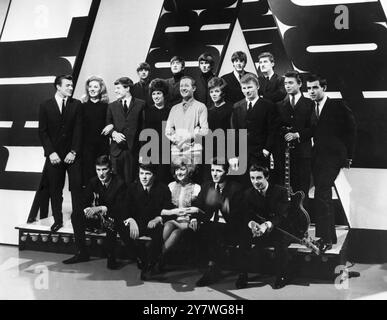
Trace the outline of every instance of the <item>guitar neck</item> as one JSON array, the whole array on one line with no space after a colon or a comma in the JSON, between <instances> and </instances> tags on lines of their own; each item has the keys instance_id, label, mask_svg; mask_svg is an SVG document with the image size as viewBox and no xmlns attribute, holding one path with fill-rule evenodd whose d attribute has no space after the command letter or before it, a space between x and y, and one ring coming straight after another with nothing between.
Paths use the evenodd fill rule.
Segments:
<instances>
[{"instance_id":1,"label":"guitar neck","mask_svg":"<svg viewBox=\"0 0 387 320\"><path fill-rule=\"evenodd\" d=\"M285 154L285 168L284 181L285 189L286 187L288 194L288 196L289 198L292 192L290 182L290 157L289 144L286 145Z\"/></svg>"}]
</instances>

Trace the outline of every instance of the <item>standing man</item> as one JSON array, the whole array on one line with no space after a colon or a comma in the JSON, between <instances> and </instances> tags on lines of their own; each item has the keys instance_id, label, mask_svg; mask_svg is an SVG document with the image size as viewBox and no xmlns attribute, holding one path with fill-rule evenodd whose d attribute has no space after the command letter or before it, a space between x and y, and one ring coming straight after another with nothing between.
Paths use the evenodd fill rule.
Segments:
<instances>
[{"instance_id":1,"label":"standing man","mask_svg":"<svg viewBox=\"0 0 387 320\"><path fill-rule=\"evenodd\" d=\"M170 66L172 74L171 78L166 79L168 86L168 93L169 91L168 101L171 106L173 106L178 103L180 103L182 99L180 93L180 81L184 75L185 61L183 57L177 56L172 57L172 58L170 62Z\"/></svg>"},{"instance_id":2,"label":"standing man","mask_svg":"<svg viewBox=\"0 0 387 320\"><path fill-rule=\"evenodd\" d=\"M351 110L342 102L329 99L326 94L327 84L326 79L316 75L310 75L307 79L307 87L310 97L315 103L314 111L312 114L312 132L313 136L312 163L312 172L315 189L314 197L316 222L316 236L320 238L320 248L323 252L332 248L332 244L337 242L337 238L335 230L335 223L334 210L332 202L332 188L341 168L345 167L349 168L352 162L352 160L356 138L356 125L354 117Z\"/></svg>"},{"instance_id":3,"label":"standing man","mask_svg":"<svg viewBox=\"0 0 387 320\"><path fill-rule=\"evenodd\" d=\"M275 141L276 133L278 129L278 119L276 107L273 103L268 100L259 97L258 93L259 85L258 78L253 74L246 74L241 80L241 88L245 98L235 104L231 120L233 129L247 129L247 155L248 167L253 163L268 167L270 162L269 158L270 154L273 150ZM246 172L243 183L248 185L249 181L248 176L248 172ZM237 137L236 141L240 141Z\"/></svg>"},{"instance_id":4,"label":"standing man","mask_svg":"<svg viewBox=\"0 0 387 320\"><path fill-rule=\"evenodd\" d=\"M260 87L259 94L265 98L275 103L276 103L284 99L286 95L284 88L283 78L278 75L274 72L274 64L275 66L274 56L269 52L264 52L259 55L258 60L260 70L262 74L259 77Z\"/></svg>"},{"instance_id":5,"label":"standing man","mask_svg":"<svg viewBox=\"0 0 387 320\"><path fill-rule=\"evenodd\" d=\"M147 103L147 106L151 106L152 104L153 103L149 93L149 86L151 79L150 74L151 70L150 65L146 62L141 62L136 71L139 77L139 82L135 83L132 89L132 96L135 98L143 100Z\"/></svg>"},{"instance_id":6,"label":"standing man","mask_svg":"<svg viewBox=\"0 0 387 320\"><path fill-rule=\"evenodd\" d=\"M205 104L208 108L211 102L211 99L209 95L208 84L209 80L210 80L215 76L213 72L215 61L213 57L210 53L204 53L199 56L198 60L200 71L200 75L196 83L196 87L195 96L196 100Z\"/></svg>"},{"instance_id":7,"label":"standing man","mask_svg":"<svg viewBox=\"0 0 387 320\"><path fill-rule=\"evenodd\" d=\"M49 192L51 200L52 213L54 218L54 224L50 227L53 232L58 231L63 225L62 205L63 199L63 190L65 179L65 173L68 172L72 203L72 219L81 209L81 172L79 159L78 155L81 147L82 120L81 115L81 106L80 101L72 98L73 88L73 80L71 75L60 75L55 78L54 84L56 92L54 97L44 102L40 105L39 116L39 136L43 146L46 159L47 178L49 182Z\"/></svg>"},{"instance_id":8,"label":"standing man","mask_svg":"<svg viewBox=\"0 0 387 320\"><path fill-rule=\"evenodd\" d=\"M138 136L141 129L143 110L145 106L145 101L132 97L131 92L131 87L133 87L133 83L131 79L127 77L121 77L114 82L117 100L108 105L106 122L108 127L113 128L110 133L112 139L110 147L110 151L113 168L114 173L120 176L128 186L136 177L135 171L137 166L139 149L139 141Z\"/></svg>"},{"instance_id":9,"label":"standing man","mask_svg":"<svg viewBox=\"0 0 387 320\"><path fill-rule=\"evenodd\" d=\"M309 99L304 97L300 89L302 85L302 81L300 75L297 71L290 71L285 74L284 85L288 96L283 100L277 104L280 118L280 132L278 137L276 150L277 154L275 158L277 161L275 170L277 174L277 183L283 185L284 181L285 151L286 144L290 144L290 184L294 192L299 190L303 191L307 200L310 185L311 169L311 151L312 147L311 142L312 131L311 126L311 116L314 109L314 103Z\"/></svg>"},{"instance_id":10,"label":"standing man","mask_svg":"<svg viewBox=\"0 0 387 320\"><path fill-rule=\"evenodd\" d=\"M226 100L235 103L243 99L244 99L244 95L241 89L241 85L240 81L245 74L249 74L249 72L246 72L245 69L247 61L247 54L241 51L237 51L232 54L231 60L233 65L234 70L231 72L222 76L222 78L227 82Z\"/></svg>"}]
</instances>

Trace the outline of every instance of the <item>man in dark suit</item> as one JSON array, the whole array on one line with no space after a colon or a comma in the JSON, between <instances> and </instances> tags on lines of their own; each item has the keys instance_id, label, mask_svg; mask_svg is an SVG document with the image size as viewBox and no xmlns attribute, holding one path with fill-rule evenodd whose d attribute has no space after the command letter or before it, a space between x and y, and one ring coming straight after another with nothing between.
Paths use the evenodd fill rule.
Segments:
<instances>
[{"instance_id":1,"label":"man in dark suit","mask_svg":"<svg viewBox=\"0 0 387 320\"><path fill-rule=\"evenodd\" d=\"M237 51L232 54L231 60L233 65L234 71L233 71L220 77L225 80L227 84L226 97L226 101L231 101L229 102L235 103L239 101L245 97L241 89L240 81L243 76L250 73L245 71L247 60L247 54L241 51Z\"/></svg>"},{"instance_id":2,"label":"man in dark suit","mask_svg":"<svg viewBox=\"0 0 387 320\"><path fill-rule=\"evenodd\" d=\"M276 279L273 288L279 289L285 286L289 280L287 271L288 267L289 255L288 250L289 240L279 231L274 227L282 225L288 215L289 203L287 196L287 190L280 186L268 183L269 173L268 169L257 165L252 165L249 169L249 173L252 187L244 192L243 205L243 211L245 214L245 225L241 237L240 253L241 271L236 282L236 286L238 289L247 287L248 277L247 271L249 266L249 251L253 242L257 248L262 249L268 245L274 245L276 257L275 263Z\"/></svg>"},{"instance_id":3,"label":"man in dark suit","mask_svg":"<svg viewBox=\"0 0 387 320\"><path fill-rule=\"evenodd\" d=\"M293 191L303 191L307 200L310 185L311 169L311 137L312 133L311 126L311 117L314 107L312 100L305 98L300 90L302 83L300 75L297 71L290 71L285 74L284 85L288 95L285 99L277 104L280 118L280 129L277 141L276 158L277 162L275 168L277 175L275 182L284 186L285 180L285 148L288 143L290 147L290 185Z\"/></svg>"},{"instance_id":4,"label":"man in dark suit","mask_svg":"<svg viewBox=\"0 0 387 320\"><path fill-rule=\"evenodd\" d=\"M122 77L115 81L115 92L117 96L117 100L108 105L106 124L113 128L110 133L112 139L110 149L111 158L113 165L113 171L123 179L127 185L134 181L136 175L135 173L138 161L139 145L139 133L141 129L143 110L145 106L145 101L132 97L131 90L133 83L131 79L127 77Z\"/></svg>"},{"instance_id":5,"label":"man in dark suit","mask_svg":"<svg viewBox=\"0 0 387 320\"><path fill-rule=\"evenodd\" d=\"M242 226L243 221L241 211L240 212L242 197L242 185L228 179L228 175L229 163L224 159L219 159L215 158L212 162L211 167L212 182L208 182L203 185L196 201L196 205L203 213L197 215L199 220L202 224L199 229L199 237L203 245L208 263L208 268L202 277L196 283L197 286L206 286L216 282L218 280L220 271L218 266L220 253L222 249L222 245L230 243L236 244L240 236L239 232ZM192 219L191 225L195 223Z\"/></svg>"},{"instance_id":6,"label":"man in dark suit","mask_svg":"<svg viewBox=\"0 0 387 320\"><path fill-rule=\"evenodd\" d=\"M114 255L117 231L122 239L127 246L133 247L134 235L130 233L128 228L124 227L130 217L131 218L132 207L128 205L132 199L126 199L127 193L127 189L123 180L112 173L112 163L107 155L102 155L96 159L95 166L97 176L90 179L84 193L83 210L82 214L75 216L72 220L76 245L78 250L75 256L74 256L62 262L66 264L72 264L89 260L89 254L86 248L85 241L85 230L87 226L101 228L106 232L107 266L110 269L116 269L118 266Z\"/></svg>"},{"instance_id":7,"label":"man in dark suit","mask_svg":"<svg viewBox=\"0 0 387 320\"><path fill-rule=\"evenodd\" d=\"M149 85L152 79L151 78L150 74L151 70L150 65L146 62L141 62L136 71L139 77L139 81L138 82L134 84L133 88L131 89L131 93L133 97L138 99L143 100L146 102L147 106L149 106L153 105L153 101L149 93Z\"/></svg>"},{"instance_id":8,"label":"man in dark suit","mask_svg":"<svg viewBox=\"0 0 387 320\"><path fill-rule=\"evenodd\" d=\"M161 213L162 209L172 209L171 194L169 188L165 185L157 180L156 174L157 170L156 166L152 164L139 164L139 181L132 183L129 187L129 195L133 200L131 204L133 208L134 216L126 222L130 227L131 233L133 232L138 236L149 236L151 240L148 245L146 254L142 254L143 268L142 267L141 280L148 280L157 271L157 264L161 254L162 244L162 231L163 229Z\"/></svg>"},{"instance_id":9,"label":"man in dark suit","mask_svg":"<svg viewBox=\"0 0 387 320\"><path fill-rule=\"evenodd\" d=\"M233 129L247 129L247 150L240 150L235 148L241 152L247 152L247 159L248 167L254 163L268 167L270 160L270 154L273 150L277 129L278 131L278 118L276 106L270 101L258 96L259 83L257 77L252 74L248 74L241 78L241 85L245 98L234 105L231 121ZM246 172L244 179L244 184L249 184L248 172ZM236 140L238 143L239 139L237 136Z\"/></svg>"},{"instance_id":10,"label":"man in dark suit","mask_svg":"<svg viewBox=\"0 0 387 320\"><path fill-rule=\"evenodd\" d=\"M260 87L259 91L259 95L260 95L274 103L281 101L285 98L286 94L284 87L283 78L276 74L273 69L275 64L274 57L270 52L264 52L259 55L258 60L260 70L262 74L259 77Z\"/></svg>"},{"instance_id":11,"label":"man in dark suit","mask_svg":"<svg viewBox=\"0 0 387 320\"><path fill-rule=\"evenodd\" d=\"M211 103L211 99L209 95L208 82L215 76L213 72L215 61L213 57L210 53L203 53L199 56L198 60L200 72L200 76L197 78L196 85L196 90L194 95L195 99L205 104L208 109Z\"/></svg>"},{"instance_id":12,"label":"man in dark suit","mask_svg":"<svg viewBox=\"0 0 387 320\"><path fill-rule=\"evenodd\" d=\"M72 98L73 88L73 81L70 75L56 76L54 84L56 89L55 97L40 104L39 117L39 136L43 146L46 159L47 178L49 182L49 192L51 200L52 213L54 218L54 223L50 229L55 232L59 230L63 225L62 206L63 198L62 194L65 180L65 173L68 172L69 180L69 188L71 192L73 216L81 209L81 172L78 154L79 154L81 146L81 135L82 131L81 108L80 101Z\"/></svg>"},{"instance_id":13,"label":"man in dark suit","mask_svg":"<svg viewBox=\"0 0 387 320\"><path fill-rule=\"evenodd\" d=\"M173 106L181 102L182 98L180 94L180 81L184 75L185 63L185 61L183 57L177 56L175 56L171 58L170 62L170 66L172 74L171 78L166 79L166 81L168 85L168 101L171 106Z\"/></svg>"},{"instance_id":14,"label":"man in dark suit","mask_svg":"<svg viewBox=\"0 0 387 320\"><path fill-rule=\"evenodd\" d=\"M337 238L335 230L335 223L334 210L332 202L332 187L342 167L350 167L352 160L356 138L356 125L354 117L351 110L342 102L329 99L326 94L327 82L324 78L314 75L310 75L307 79L307 87L310 97L315 103L315 108L312 114L312 133L313 137L312 160L312 172L315 189L314 197L316 222L316 236L320 238L320 248L323 252L332 248L332 243L337 243Z\"/></svg>"}]
</instances>

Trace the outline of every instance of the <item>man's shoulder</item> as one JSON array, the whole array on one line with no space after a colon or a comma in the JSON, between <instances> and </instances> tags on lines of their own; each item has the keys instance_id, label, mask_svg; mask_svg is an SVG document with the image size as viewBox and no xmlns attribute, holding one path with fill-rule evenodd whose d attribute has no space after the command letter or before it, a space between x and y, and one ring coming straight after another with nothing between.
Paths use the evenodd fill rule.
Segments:
<instances>
[{"instance_id":1,"label":"man's shoulder","mask_svg":"<svg viewBox=\"0 0 387 320\"><path fill-rule=\"evenodd\" d=\"M242 107L247 103L245 98L242 99L234 103L233 108L233 109L237 109Z\"/></svg>"},{"instance_id":2,"label":"man's shoulder","mask_svg":"<svg viewBox=\"0 0 387 320\"><path fill-rule=\"evenodd\" d=\"M136 98L132 96L133 101L134 105L138 106L145 107L146 103L144 100L137 98Z\"/></svg>"}]
</instances>

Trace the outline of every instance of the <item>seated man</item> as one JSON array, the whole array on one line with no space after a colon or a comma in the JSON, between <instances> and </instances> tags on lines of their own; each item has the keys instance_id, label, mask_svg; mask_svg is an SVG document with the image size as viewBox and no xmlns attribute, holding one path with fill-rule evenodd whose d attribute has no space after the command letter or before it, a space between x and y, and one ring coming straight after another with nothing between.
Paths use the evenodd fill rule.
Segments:
<instances>
[{"instance_id":1,"label":"seated man","mask_svg":"<svg viewBox=\"0 0 387 320\"><path fill-rule=\"evenodd\" d=\"M204 184L201 189L196 204L198 208L202 210L205 214L198 214L197 217L204 224L200 227L199 234L200 239L206 251L205 253L208 260L208 268L204 275L197 281L196 286L206 286L216 282L218 280L220 271L218 266L219 260L219 254L223 244L231 243L235 243L235 240L239 238L239 232L242 220L242 216L240 210L243 195L241 185L228 179L229 163L224 159L216 158L212 160L211 171L212 181ZM195 228L195 220L191 220L192 227Z\"/></svg>"},{"instance_id":2,"label":"seated man","mask_svg":"<svg viewBox=\"0 0 387 320\"><path fill-rule=\"evenodd\" d=\"M146 236L150 237L151 241L147 245L146 255L142 255L143 265L141 276L141 280L148 280L157 270L157 262L160 257L163 240L162 235L163 227L161 213L163 209L172 209L171 194L167 186L157 181L156 176L157 169L156 165L150 164L139 164L139 180L129 186L129 196L133 198L133 202L130 204L135 214L134 218L130 218L124 222L130 229L130 234L135 236L135 238Z\"/></svg>"},{"instance_id":3,"label":"seated man","mask_svg":"<svg viewBox=\"0 0 387 320\"><path fill-rule=\"evenodd\" d=\"M289 241L281 232L273 228L281 225L286 218L288 213L289 203L287 195L287 190L281 186L269 184L268 180L269 176L269 172L267 168L254 164L249 168L249 173L252 187L245 191L243 201L245 217L245 228L241 234L240 257L242 271L239 275L236 284L237 289L247 287L248 253L252 243L261 249L268 245L273 245L275 249L276 259L276 279L273 288L279 289L285 286L288 281L287 272L288 258L288 249Z\"/></svg>"},{"instance_id":4,"label":"seated man","mask_svg":"<svg viewBox=\"0 0 387 320\"><path fill-rule=\"evenodd\" d=\"M89 260L89 256L85 248L85 230L86 226L91 225L99 227L106 231L107 253L107 267L110 269L116 269L117 265L114 253L117 231L121 238L128 247L133 244L128 230L123 223L130 218L130 210L125 199L126 193L126 186L123 180L112 173L112 163L107 155L102 155L95 160L97 177L91 178L85 190L83 207L84 215L78 215L75 220L73 218L73 226L76 243L79 248L79 253L73 257L64 261L65 265Z\"/></svg>"}]
</instances>

